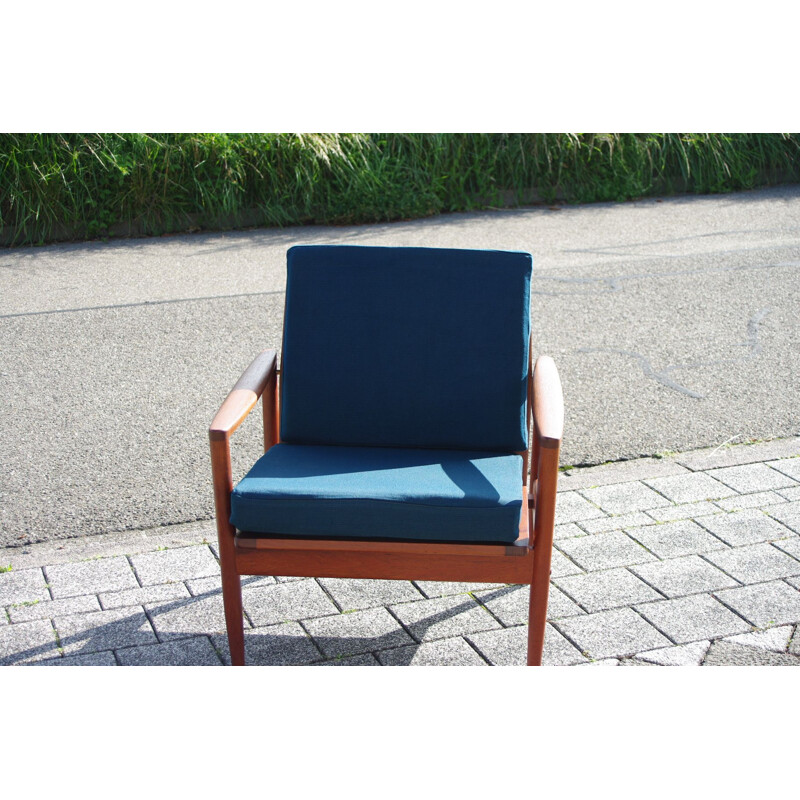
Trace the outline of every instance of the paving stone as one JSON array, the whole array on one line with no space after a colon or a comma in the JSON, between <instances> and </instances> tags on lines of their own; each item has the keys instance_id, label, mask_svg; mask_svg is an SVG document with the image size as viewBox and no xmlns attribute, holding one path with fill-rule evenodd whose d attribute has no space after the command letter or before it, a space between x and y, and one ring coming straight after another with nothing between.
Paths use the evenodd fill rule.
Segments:
<instances>
[{"instance_id":1,"label":"paving stone","mask_svg":"<svg viewBox=\"0 0 800 800\"><path fill-rule=\"evenodd\" d=\"M800 486L796 486L788 488L777 490L776 494L780 495L784 499L788 501L796 501L800 500Z\"/></svg>"},{"instance_id":2,"label":"paving stone","mask_svg":"<svg viewBox=\"0 0 800 800\"><path fill-rule=\"evenodd\" d=\"M800 658L789 654L780 654L745 646L728 641L720 640L711 645L702 666L800 666Z\"/></svg>"},{"instance_id":3,"label":"paving stone","mask_svg":"<svg viewBox=\"0 0 800 800\"><path fill-rule=\"evenodd\" d=\"M53 623L58 633L63 651L65 655L80 654L131 646L155 643L158 641L147 617L141 608L128 607L124 608L100 611L54 618Z\"/></svg>"},{"instance_id":4,"label":"paving stone","mask_svg":"<svg viewBox=\"0 0 800 800\"><path fill-rule=\"evenodd\" d=\"M496 583L429 581L414 581L414 583L424 595L428 598L460 594L488 589L502 588L505 584Z\"/></svg>"},{"instance_id":5,"label":"paving stone","mask_svg":"<svg viewBox=\"0 0 800 800\"><path fill-rule=\"evenodd\" d=\"M144 605L161 642L226 631L226 627L221 593L213 595L168 602L161 602ZM250 627L245 618L244 624L246 629Z\"/></svg>"},{"instance_id":6,"label":"paving stone","mask_svg":"<svg viewBox=\"0 0 800 800\"><path fill-rule=\"evenodd\" d=\"M625 532L660 558L669 558L706 552L727 549L726 544L711 534L693 520L681 520L672 522L631 529Z\"/></svg>"},{"instance_id":7,"label":"paving stone","mask_svg":"<svg viewBox=\"0 0 800 800\"><path fill-rule=\"evenodd\" d=\"M0 606L4 606L26 602L50 600L50 594L47 589L45 577L40 567L34 569L14 570L0 574Z\"/></svg>"},{"instance_id":8,"label":"paving stone","mask_svg":"<svg viewBox=\"0 0 800 800\"><path fill-rule=\"evenodd\" d=\"M255 627L270 625L282 622L336 614L340 611L312 577L303 581L278 583L271 585L242 588L243 608Z\"/></svg>"},{"instance_id":9,"label":"paving stone","mask_svg":"<svg viewBox=\"0 0 800 800\"><path fill-rule=\"evenodd\" d=\"M361 654L361 655L344 658L337 658L316 662L311 666L380 666L380 664L372 653Z\"/></svg>"},{"instance_id":10,"label":"paving stone","mask_svg":"<svg viewBox=\"0 0 800 800\"><path fill-rule=\"evenodd\" d=\"M100 604L104 610L129 606L140 606L173 600L187 599L191 596L185 585L180 583L166 584L112 592L103 593L99 595Z\"/></svg>"},{"instance_id":11,"label":"paving stone","mask_svg":"<svg viewBox=\"0 0 800 800\"><path fill-rule=\"evenodd\" d=\"M652 478L686 473L688 470L671 458L646 457L586 467L578 467L562 473L559 478L559 485L564 490L576 490L634 481L646 478Z\"/></svg>"},{"instance_id":12,"label":"paving stone","mask_svg":"<svg viewBox=\"0 0 800 800\"><path fill-rule=\"evenodd\" d=\"M800 591L781 581L772 582L719 591L714 594L723 602L758 628L796 622L800 621Z\"/></svg>"},{"instance_id":13,"label":"paving stone","mask_svg":"<svg viewBox=\"0 0 800 800\"><path fill-rule=\"evenodd\" d=\"M699 523L720 539L734 547L761 542L772 541L792 537L797 539L796 535L789 529L765 514L759 509L748 509L723 515L703 518Z\"/></svg>"},{"instance_id":14,"label":"paving stone","mask_svg":"<svg viewBox=\"0 0 800 800\"><path fill-rule=\"evenodd\" d=\"M55 657L59 655L56 635L50 620L37 620L30 622L4 626L0 630L0 664L23 664Z\"/></svg>"},{"instance_id":15,"label":"paving stone","mask_svg":"<svg viewBox=\"0 0 800 800\"><path fill-rule=\"evenodd\" d=\"M575 523L566 523L568 524L556 525L554 528L554 540L576 536L580 536L585 535L586 532Z\"/></svg>"},{"instance_id":16,"label":"paving stone","mask_svg":"<svg viewBox=\"0 0 800 800\"><path fill-rule=\"evenodd\" d=\"M127 559L123 556L72 563L61 564L43 567L54 600L77 595L96 594L118 590L140 588Z\"/></svg>"},{"instance_id":17,"label":"paving stone","mask_svg":"<svg viewBox=\"0 0 800 800\"><path fill-rule=\"evenodd\" d=\"M793 638L789 646L789 652L795 654L800 655L800 625L796 626Z\"/></svg>"},{"instance_id":18,"label":"paving stone","mask_svg":"<svg viewBox=\"0 0 800 800\"><path fill-rule=\"evenodd\" d=\"M322 578L318 581L344 611L358 610L407 601L411 601L424 599L424 595L409 581L397 580L379 580Z\"/></svg>"},{"instance_id":19,"label":"paving stone","mask_svg":"<svg viewBox=\"0 0 800 800\"><path fill-rule=\"evenodd\" d=\"M321 660L323 655L298 622L290 622L244 631L246 664L250 666L300 666ZM216 635L211 637L214 647L221 653L224 664L230 664L230 654L226 635Z\"/></svg>"},{"instance_id":20,"label":"paving stone","mask_svg":"<svg viewBox=\"0 0 800 800\"><path fill-rule=\"evenodd\" d=\"M624 532L615 531L564 540L558 543L558 549L562 551L583 569L591 571L647 562L656 560L655 556ZM566 573L553 571L553 578L561 577Z\"/></svg>"},{"instance_id":21,"label":"paving stone","mask_svg":"<svg viewBox=\"0 0 800 800\"><path fill-rule=\"evenodd\" d=\"M645 513L658 522L670 522L684 519L695 518L711 514L720 514L720 508L712 502L702 501L704 502L693 503L671 506L665 506L660 508L647 510Z\"/></svg>"},{"instance_id":22,"label":"paving stone","mask_svg":"<svg viewBox=\"0 0 800 800\"><path fill-rule=\"evenodd\" d=\"M117 662L112 651L106 651L66 657L50 658L41 661L35 662L35 666L117 666Z\"/></svg>"},{"instance_id":23,"label":"paving stone","mask_svg":"<svg viewBox=\"0 0 800 800\"><path fill-rule=\"evenodd\" d=\"M800 588L800 577L792 577L784 579L787 583L796 588Z\"/></svg>"},{"instance_id":24,"label":"paving stone","mask_svg":"<svg viewBox=\"0 0 800 800\"><path fill-rule=\"evenodd\" d=\"M796 457L790 458L766 462L768 466L781 472L798 482L800 482L800 457Z\"/></svg>"},{"instance_id":25,"label":"paving stone","mask_svg":"<svg viewBox=\"0 0 800 800\"><path fill-rule=\"evenodd\" d=\"M602 659L608 657L620 657L669 645L673 643L629 607L599 612L592 614L560 620L556 623L561 631L592 659Z\"/></svg>"},{"instance_id":26,"label":"paving stone","mask_svg":"<svg viewBox=\"0 0 800 800\"><path fill-rule=\"evenodd\" d=\"M784 504L769 507L765 509L768 514L792 530L796 533L800 534L800 501L791 501Z\"/></svg>"},{"instance_id":27,"label":"paving stone","mask_svg":"<svg viewBox=\"0 0 800 800\"><path fill-rule=\"evenodd\" d=\"M566 575L579 574L583 574L583 569L554 547L552 551L551 564L551 577L560 577Z\"/></svg>"},{"instance_id":28,"label":"paving stone","mask_svg":"<svg viewBox=\"0 0 800 800\"><path fill-rule=\"evenodd\" d=\"M798 485L795 481L783 473L762 463L756 463L740 466L728 467L712 470L706 473L742 494L778 489Z\"/></svg>"},{"instance_id":29,"label":"paving stone","mask_svg":"<svg viewBox=\"0 0 800 800\"><path fill-rule=\"evenodd\" d=\"M747 584L772 580L778 578L800 575L800 562L769 543L760 543L725 550L706 553L704 557L741 582Z\"/></svg>"},{"instance_id":30,"label":"paving stone","mask_svg":"<svg viewBox=\"0 0 800 800\"><path fill-rule=\"evenodd\" d=\"M8 612L12 623L26 622L36 619L51 619L57 616L93 611L100 611L101 607L95 595L87 595L59 600L9 606Z\"/></svg>"},{"instance_id":31,"label":"paving stone","mask_svg":"<svg viewBox=\"0 0 800 800\"><path fill-rule=\"evenodd\" d=\"M707 595L694 595L677 599L664 600L635 606L636 610L661 631L671 638L675 643L682 644L698 640L711 639L738 633L751 631L750 625L711 596Z\"/></svg>"},{"instance_id":32,"label":"paving stone","mask_svg":"<svg viewBox=\"0 0 800 800\"><path fill-rule=\"evenodd\" d=\"M586 533L592 534L615 530L619 530L630 527L655 524L653 519L649 517L643 512L633 512L633 513L595 519L582 522L581 526Z\"/></svg>"},{"instance_id":33,"label":"paving stone","mask_svg":"<svg viewBox=\"0 0 800 800\"><path fill-rule=\"evenodd\" d=\"M318 648L328 657L339 657L371 651L376 651L415 643L392 615L384 608L376 608L351 613L313 619L303 622Z\"/></svg>"},{"instance_id":34,"label":"paving stone","mask_svg":"<svg viewBox=\"0 0 800 800\"><path fill-rule=\"evenodd\" d=\"M637 654L636 658L665 666L697 666L701 664L710 646L710 641L706 640L688 644L659 649Z\"/></svg>"},{"instance_id":35,"label":"paving stone","mask_svg":"<svg viewBox=\"0 0 800 800\"><path fill-rule=\"evenodd\" d=\"M755 493L735 496L717 501L717 505L724 510L729 512L761 507L785 502L786 499L774 491L766 491Z\"/></svg>"},{"instance_id":36,"label":"paving stone","mask_svg":"<svg viewBox=\"0 0 800 800\"><path fill-rule=\"evenodd\" d=\"M222 590L221 576L219 574L214 576L187 580L185 584L189 591L190 595L195 597L206 596L213 594L220 594ZM273 576L241 576L241 583L242 589L263 586L272 585L277 582Z\"/></svg>"},{"instance_id":37,"label":"paving stone","mask_svg":"<svg viewBox=\"0 0 800 800\"><path fill-rule=\"evenodd\" d=\"M165 550L132 556L131 561L142 585L146 586L211 576L219 574L220 570L219 565L207 544Z\"/></svg>"},{"instance_id":38,"label":"paving stone","mask_svg":"<svg viewBox=\"0 0 800 800\"><path fill-rule=\"evenodd\" d=\"M521 624L527 624L529 617L529 607L530 587L526 585L515 585L487 591L476 592L475 596L481 604L487 607L495 617L499 619L504 626L511 626ZM552 583L549 590L547 619L586 613L570 599Z\"/></svg>"},{"instance_id":39,"label":"paving stone","mask_svg":"<svg viewBox=\"0 0 800 800\"><path fill-rule=\"evenodd\" d=\"M470 595L459 595L449 597L437 598L390 606L390 610L410 632L415 639L422 642L481 631L499 628L500 624L480 605Z\"/></svg>"},{"instance_id":40,"label":"paving stone","mask_svg":"<svg viewBox=\"0 0 800 800\"><path fill-rule=\"evenodd\" d=\"M675 458L676 462L687 467L692 470L701 470L759 462L795 456L800 454L800 437L748 444L729 445L703 449L681 454Z\"/></svg>"},{"instance_id":41,"label":"paving stone","mask_svg":"<svg viewBox=\"0 0 800 800\"><path fill-rule=\"evenodd\" d=\"M222 663L208 637L203 636L195 638L166 643L135 647L117 649L116 654L122 666L221 666Z\"/></svg>"},{"instance_id":42,"label":"paving stone","mask_svg":"<svg viewBox=\"0 0 800 800\"><path fill-rule=\"evenodd\" d=\"M487 662L461 637L453 638L387 650L378 653L377 658L382 665L393 666L487 666Z\"/></svg>"},{"instance_id":43,"label":"paving stone","mask_svg":"<svg viewBox=\"0 0 800 800\"><path fill-rule=\"evenodd\" d=\"M590 613L655 599L664 599L661 594L646 584L626 569L617 568L576 576L569 576L557 579L557 585L565 591Z\"/></svg>"},{"instance_id":44,"label":"paving stone","mask_svg":"<svg viewBox=\"0 0 800 800\"><path fill-rule=\"evenodd\" d=\"M525 666L527 659L528 627L524 625L470 635L466 637L491 664L501 666ZM542 662L543 666L563 666L584 663L588 660L562 634L548 622L546 628Z\"/></svg>"},{"instance_id":45,"label":"paving stone","mask_svg":"<svg viewBox=\"0 0 800 800\"><path fill-rule=\"evenodd\" d=\"M736 581L728 575L696 555L689 555L650 564L631 566L631 571L669 598L738 586Z\"/></svg>"},{"instance_id":46,"label":"paving stone","mask_svg":"<svg viewBox=\"0 0 800 800\"><path fill-rule=\"evenodd\" d=\"M560 525L605 516L605 514L598 508L576 492L563 492L558 494L556 504L555 524Z\"/></svg>"},{"instance_id":47,"label":"paving stone","mask_svg":"<svg viewBox=\"0 0 800 800\"><path fill-rule=\"evenodd\" d=\"M580 664L579 666L616 666L620 665L620 659L608 658L593 661L589 661L584 664Z\"/></svg>"},{"instance_id":48,"label":"paving stone","mask_svg":"<svg viewBox=\"0 0 800 800\"><path fill-rule=\"evenodd\" d=\"M664 495L675 504L682 504L721 499L735 495L735 491L706 474L701 472L689 473L680 475L649 479L642 482Z\"/></svg>"},{"instance_id":49,"label":"paving stone","mask_svg":"<svg viewBox=\"0 0 800 800\"><path fill-rule=\"evenodd\" d=\"M775 546L799 560L800 560L800 537L795 537L774 542Z\"/></svg>"},{"instance_id":50,"label":"paving stone","mask_svg":"<svg viewBox=\"0 0 800 800\"><path fill-rule=\"evenodd\" d=\"M725 640L746 646L777 652L786 652L792 635L792 625L786 625L773 628L763 631L741 634L729 637Z\"/></svg>"},{"instance_id":51,"label":"paving stone","mask_svg":"<svg viewBox=\"0 0 800 800\"><path fill-rule=\"evenodd\" d=\"M662 506L670 505L670 501L642 483L637 481L594 488L580 491L583 496L609 514L624 514L656 508Z\"/></svg>"}]
</instances>

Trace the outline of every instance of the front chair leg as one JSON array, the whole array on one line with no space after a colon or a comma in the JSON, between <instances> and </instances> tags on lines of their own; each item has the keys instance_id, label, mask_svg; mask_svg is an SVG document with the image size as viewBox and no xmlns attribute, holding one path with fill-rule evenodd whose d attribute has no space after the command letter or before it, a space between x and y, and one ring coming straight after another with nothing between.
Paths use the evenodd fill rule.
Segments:
<instances>
[{"instance_id":1,"label":"front chair leg","mask_svg":"<svg viewBox=\"0 0 800 800\"><path fill-rule=\"evenodd\" d=\"M230 559L225 559L220 552L223 600L231 663L235 666L244 666L245 662L243 610L241 588L241 577L236 571L234 565L225 563Z\"/></svg>"}]
</instances>

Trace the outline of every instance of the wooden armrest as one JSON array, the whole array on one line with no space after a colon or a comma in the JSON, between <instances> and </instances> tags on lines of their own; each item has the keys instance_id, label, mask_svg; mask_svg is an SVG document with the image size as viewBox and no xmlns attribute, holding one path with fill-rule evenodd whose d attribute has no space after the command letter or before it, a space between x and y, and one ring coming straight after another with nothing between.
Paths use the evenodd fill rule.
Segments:
<instances>
[{"instance_id":1,"label":"wooden armrest","mask_svg":"<svg viewBox=\"0 0 800 800\"><path fill-rule=\"evenodd\" d=\"M209 436L212 442L227 440L240 425L255 405L263 393L267 385L277 370L277 353L273 350L265 350L258 355L243 373L220 407L209 428Z\"/></svg>"},{"instance_id":2,"label":"wooden armrest","mask_svg":"<svg viewBox=\"0 0 800 800\"><path fill-rule=\"evenodd\" d=\"M533 404L534 428L539 447L550 449L560 447L563 434L564 415L563 394L560 379L553 359L547 356L540 356L536 361L533 380Z\"/></svg>"}]
</instances>

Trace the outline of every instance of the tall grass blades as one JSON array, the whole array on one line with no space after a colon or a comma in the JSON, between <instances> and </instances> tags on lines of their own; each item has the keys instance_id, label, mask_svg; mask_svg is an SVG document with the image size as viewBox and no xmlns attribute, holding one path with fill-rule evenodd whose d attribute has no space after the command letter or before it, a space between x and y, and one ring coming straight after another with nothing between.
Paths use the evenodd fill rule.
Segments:
<instances>
[{"instance_id":1,"label":"tall grass blades","mask_svg":"<svg viewBox=\"0 0 800 800\"><path fill-rule=\"evenodd\" d=\"M0 134L0 242L11 246L63 240L253 226L364 223L416 218L441 213L560 199L572 203L627 200L655 194L725 192L782 182L800 182L800 134L577 134L376 134L231 134L215 133L147 134Z\"/></svg>"}]
</instances>

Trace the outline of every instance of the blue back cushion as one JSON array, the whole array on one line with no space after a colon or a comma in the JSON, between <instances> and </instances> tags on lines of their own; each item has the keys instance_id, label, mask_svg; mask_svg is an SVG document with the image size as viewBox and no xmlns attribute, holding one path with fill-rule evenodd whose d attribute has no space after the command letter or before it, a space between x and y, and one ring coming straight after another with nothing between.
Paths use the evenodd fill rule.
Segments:
<instances>
[{"instance_id":1,"label":"blue back cushion","mask_svg":"<svg viewBox=\"0 0 800 800\"><path fill-rule=\"evenodd\" d=\"M299 246L289 249L281 381L281 439L288 443L482 450L516 452L527 448L526 401L530 320L531 255L521 252L399 247L332 246Z\"/></svg>"}]
</instances>

